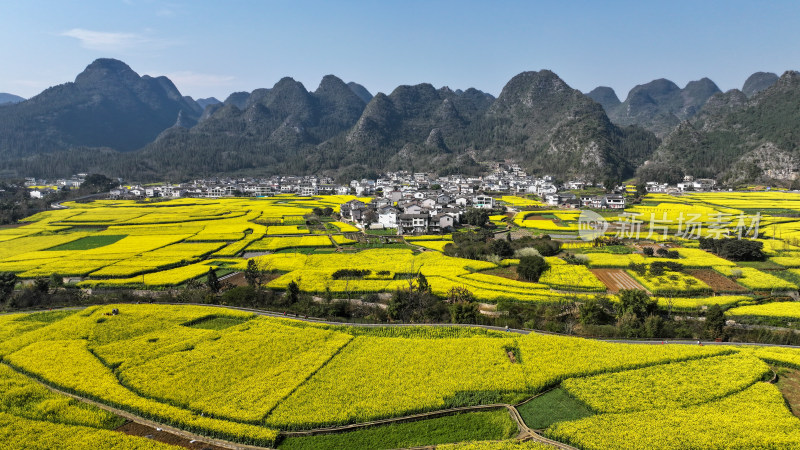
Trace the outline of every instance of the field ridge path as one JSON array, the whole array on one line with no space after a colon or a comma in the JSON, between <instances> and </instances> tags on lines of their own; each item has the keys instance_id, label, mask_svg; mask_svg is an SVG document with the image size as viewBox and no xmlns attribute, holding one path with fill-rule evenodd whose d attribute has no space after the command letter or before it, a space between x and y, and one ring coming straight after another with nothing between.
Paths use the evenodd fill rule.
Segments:
<instances>
[{"instance_id":1,"label":"field ridge path","mask_svg":"<svg viewBox=\"0 0 800 450\"><path fill-rule=\"evenodd\" d=\"M137 423L164 431L190 440L194 440L207 443L213 445L234 450L266 450L272 448L242 444L192 433L185 430L144 418L140 416L73 393L67 392L46 383L38 379L31 377L24 373L18 371L8 364L2 363L17 373L57 394L63 395L79 401L99 408L116 415Z\"/></svg>"}]
</instances>

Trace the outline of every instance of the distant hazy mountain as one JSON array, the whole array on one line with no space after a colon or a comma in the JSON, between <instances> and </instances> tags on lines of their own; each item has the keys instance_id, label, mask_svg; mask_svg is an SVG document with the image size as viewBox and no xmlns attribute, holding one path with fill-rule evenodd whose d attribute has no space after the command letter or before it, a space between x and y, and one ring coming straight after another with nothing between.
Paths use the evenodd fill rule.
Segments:
<instances>
[{"instance_id":1,"label":"distant hazy mountain","mask_svg":"<svg viewBox=\"0 0 800 450\"><path fill-rule=\"evenodd\" d=\"M680 87L663 78L634 88L622 103L611 88L601 87L584 96L548 70L521 73L510 80L497 98L476 89L456 90L426 84L396 87L391 93L372 95L357 83L346 83L332 75L324 77L312 93L292 78L283 78L272 87L231 94L225 101L184 98L167 78L140 77L125 64L114 60L97 60L72 82L51 88L26 101L0 107L0 169L35 176L65 175L86 170L135 179L171 179L220 174L322 173L347 178L398 169L452 173L478 173L482 161L513 159L531 173L549 173L560 178L582 177L601 181L629 177L637 167L641 179L681 180L684 174L717 177L732 183L777 180L790 184L800 173L800 74L788 71L775 82L773 74L759 73L749 77L742 89L721 93L713 82L705 78Z\"/></svg>"},{"instance_id":2,"label":"distant hazy mountain","mask_svg":"<svg viewBox=\"0 0 800 450\"><path fill-rule=\"evenodd\" d=\"M222 102L214 97L211 97L207 98L200 98L196 100L197 104L199 105L201 109L205 109L207 105L212 105L222 103Z\"/></svg>"},{"instance_id":3,"label":"distant hazy mountain","mask_svg":"<svg viewBox=\"0 0 800 450\"><path fill-rule=\"evenodd\" d=\"M621 102L612 88L602 86L597 88L586 94L590 98L600 104L607 111L612 110L621 104Z\"/></svg>"},{"instance_id":4,"label":"distant hazy mountain","mask_svg":"<svg viewBox=\"0 0 800 450\"><path fill-rule=\"evenodd\" d=\"M7 157L28 155L80 147L108 147L121 151L131 151L142 147L153 140L158 134L177 123L180 117L182 125L192 125L202 112L199 106L183 97L171 81L165 77L139 76L123 62L111 59L98 59L91 64L71 82L53 87L26 101L0 108L0 155Z\"/></svg>"},{"instance_id":5,"label":"distant hazy mountain","mask_svg":"<svg viewBox=\"0 0 800 450\"><path fill-rule=\"evenodd\" d=\"M298 156L312 151L319 144L345 131L355 124L366 105L341 79L328 74L314 92L308 92L301 83L287 77L280 80L271 88L231 94L222 105L212 105L205 112L213 111L191 130L170 128L135 156L133 164L143 168L143 173L154 176L161 172L180 174L210 174L248 169L262 168L270 172L294 172L299 170L291 164L305 165Z\"/></svg>"},{"instance_id":6,"label":"distant hazy mountain","mask_svg":"<svg viewBox=\"0 0 800 450\"><path fill-rule=\"evenodd\" d=\"M779 77L776 74L767 72L757 72L748 77L743 86L742 91L748 98L753 96L753 95L766 89L778 81Z\"/></svg>"},{"instance_id":7,"label":"distant hazy mountain","mask_svg":"<svg viewBox=\"0 0 800 450\"><path fill-rule=\"evenodd\" d=\"M357 83L353 82L349 82L347 85L356 95L364 101L364 103L369 103L373 96L365 87Z\"/></svg>"},{"instance_id":8,"label":"distant hazy mountain","mask_svg":"<svg viewBox=\"0 0 800 450\"><path fill-rule=\"evenodd\" d=\"M250 96L250 92L236 92L229 95L227 99L223 102L225 106L231 105L235 106L240 109L244 109L248 99Z\"/></svg>"},{"instance_id":9,"label":"distant hazy mountain","mask_svg":"<svg viewBox=\"0 0 800 450\"><path fill-rule=\"evenodd\" d=\"M0 167L39 177L86 170L139 179L179 178L227 173L325 173L342 177L359 176L387 169L436 171L440 173L478 173L481 169L477 161L513 158L530 171L545 172L561 177L581 176L597 180L628 177L659 145L656 136L640 127L616 127L596 102L572 88L551 71L523 72L509 81L498 98L475 89L455 90L423 84L398 87L388 95L380 93L374 97L363 87L328 74L313 93L291 78L283 78L271 88L231 94L224 102L189 101L165 78L140 77L122 63L114 60L97 60L73 82L47 90L28 102L2 108L0 138L6 155L26 158L0 160ZM594 91L595 97L607 105L619 101L610 89ZM45 157L36 155L59 150Z\"/></svg>"},{"instance_id":10,"label":"distant hazy mountain","mask_svg":"<svg viewBox=\"0 0 800 450\"><path fill-rule=\"evenodd\" d=\"M780 181L789 182L797 178L800 171L800 141L797 132L800 121L800 72L788 71L775 83L748 99L742 91L734 90L713 96L699 113L688 122L684 122L666 137L654 156L651 164L642 168L639 172L644 178L657 179L663 174L677 169L684 173L696 176L721 177L732 184L756 181Z\"/></svg>"},{"instance_id":11,"label":"distant hazy mountain","mask_svg":"<svg viewBox=\"0 0 800 450\"><path fill-rule=\"evenodd\" d=\"M711 96L721 91L708 77L700 80L690 82L682 89L671 81L664 79L658 79L645 84L634 87L629 93L625 101L619 103L615 93L609 88L597 88L588 95L602 105L613 123L620 125L639 125L653 132L660 137L665 136L683 120L693 117Z\"/></svg>"},{"instance_id":12,"label":"distant hazy mountain","mask_svg":"<svg viewBox=\"0 0 800 450\"><path fill-rule=\"evenodd\" d=\"M18 103L21 102L25 100L24 98L19 96L7 93L0 93L0 104L14 103Z\"/></svg>"}]
</instances>

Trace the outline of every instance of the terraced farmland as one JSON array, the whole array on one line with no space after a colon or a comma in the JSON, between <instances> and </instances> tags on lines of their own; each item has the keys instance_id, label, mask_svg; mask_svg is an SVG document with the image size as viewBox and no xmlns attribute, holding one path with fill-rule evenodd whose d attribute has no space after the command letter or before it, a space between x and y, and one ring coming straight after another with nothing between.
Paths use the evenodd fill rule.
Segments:
<instances>
[{"instance_id":1,"label":"terraced farmland","mask_svg":"<svg viewBox=\"0 0 800 450\"><path fill-rule=\"evenodd\" d=\"M23 314L0 317L0 329L7 330L0 348L0 383L7 387L0 394L0 429L11 443L33 439L45 446L61 438L52 424L61 423L65 431L138 449L136 439L104 431L118 423L114 416L52 394L31 380L155 421L203 435L245 443L301 448L368 439L372 432L358 424L376 420L390 420L380 434L406 440L413 429L413 446L481 439L503 439L532 433L524 422L514 427L505 409L555 387L568 395L542 397L543 402L532 402L522 417L551 417L542 434L584 448L629 448L631 430L636 430L638 449L666 441L674 448L696 442L700 448L794 447L800 444L800 420L792 415L775 386L762 381L773 377L765 361L800 360L800 350L721 346L618 344L575 338L463 328L354 328L267 317L225 308L123 304L92 307L32 322ZM415 425L392 424L391 419L418 413L436 413ZM313 430L330 425L353 425L324 440ZM580 416L548 413L558 398L562 408L582 408ZM32 386L24 404L11 395L17 387ZM52 402L54 414L43 415L32 402ZM469 406L494 405L494 413L469 412ZM226 325L203 328L195 325L223 319ZM54 433L34 435L42 426L50 426ZM497 448L515 448L523 444L504 442ZM519 358L509 359L507 349L514 349ZM439 411L462 407L439 418ZM118 315L104 315L116 307ZM433 423L447 423L445 430Z\"/></svg>"}]
</instances>

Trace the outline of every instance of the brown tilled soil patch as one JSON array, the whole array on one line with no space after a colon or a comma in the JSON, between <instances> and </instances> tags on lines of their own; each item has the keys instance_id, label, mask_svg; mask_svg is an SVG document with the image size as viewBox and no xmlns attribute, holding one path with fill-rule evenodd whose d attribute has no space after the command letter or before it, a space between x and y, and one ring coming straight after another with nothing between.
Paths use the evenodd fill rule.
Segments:
<instances>
[{"instance_id":1,"label":"brown tilled soil patch","mask_svg":"<svg viewBox=\"0 0 800 450\"><path fill-rule=\"evenodd\" d=\"M734 281L715 271L710 269L698 269L688 271L689 274L699 279L709 285L715 292L726 293L744 293L749 291L748 289L740 285Z\"/></svg>"},{"instance_id":2,"label":"brown tilled soil patch","mask_svg":"<svg viewBox=\"0 0 800 450\"><path fill-rule=\"evenodd\" d=\"M605 284L611 293L617 293L622 289L630 289L647 290L623 270L619 269L591 269L591 272Z\"/></svg>"},{"instance_id":3,"label":"brown tilled soil patch","mask_svg":"<svg viewBox=\"0 0 800 450\"><path fill-rule=\"evenodd\" d=\"M481 273L491 275L502 277L514 280L518 280L518 275L516 270L516 266L508 266L504 267L500 267L484 271L481 271Z\"/></svg>"},{"instance_id":4,"label":"brown tilled soil patch","mask_svg":"<svg viewBox=\"0 0 800 450\"><path fill-rule=\"evenodd\" d=\"M777 386L783 395L789 405L791 410L795 416L800 417L800 371L779 367L773 367L773 370L779 373L777 384Z\"/></svg>"},{"instance_id":5,"label":"brown tilled soil patch","mask_svg":"<svg viewBox=\"0 0 800 450\"><path fill-rule=\"evenodd\" d=\"M29 224L27 223L18 223L16 224L12 224L0 225L0 229L11 229L18 228Z\"/></svg>"},{"instance_id":6,"label":"brown tilled soil patch","mask_svg":"<svg viewBox=\"0 0 800 450\"><path fill-rule=\"evenodd\" d=\"M127 422L115 430L129 435L148 438L160 442L190 449L201 450L227 450L225 448L202 442L197 441L193 442L185 438L163 431L159 431L154 428L134 422Z\"/></svg>"},{"instance_id":7,"label":"brown tilled soil patch","mask_svg":"<svg viewBox=\"0 0 800 450\"><path fill-rule=\"evenodd\" d=\"M245 286L248 284L246 279L244 275L244 273L239 273L225 279L224 281L225 281L233 286Z\"/></svg>"}]
</instances>

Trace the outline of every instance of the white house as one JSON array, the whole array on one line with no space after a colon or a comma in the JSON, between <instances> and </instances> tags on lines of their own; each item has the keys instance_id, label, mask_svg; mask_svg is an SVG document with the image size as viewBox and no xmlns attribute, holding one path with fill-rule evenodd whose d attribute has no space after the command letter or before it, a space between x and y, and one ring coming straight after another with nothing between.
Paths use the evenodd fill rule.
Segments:
<instances>
[{"instance_id":1,"label":"white house","mask_svg":"<svg viewBox=\"0 0 800 450\"><path fill-rule=\"evenodd\" d=\"M483 209L490 209L494 208L494 200L491 196L485 195L477 195L472 198L473 207Z\"/></svg>"},{"instance_id":2,"label":"white house","mask_svg":"<svg viewBox=\"0 0 800 450\"><path fill-rule=\"evenodd\" d=\"M434 209L437 203L435 199L428 198L424 198L420 203L423 208Z\"/></svg>"},{"instance_id":3,"label":"white house","mask_svg":"<svg viewBox=\"0 0 800 450\"><path fill-rule=\"evenodd\" d=\"M606 195L605 198L605 203L607 208L614 209L624 209L625 205L625 200L624 196L620 195Z\"/></svg>"},{"instance_id":4,"label":"white house","mask_svg":"<svg viewBox=\"0 0 800 450\"><path fill-rule=\"evenodd\" d=\"M556 193L549 193L545 195L544 196L545 202L549 205L554 206L558 206L559 204L560 196Z\"/></svg>"},{"instance_id":5,"label":"white house","mask_svg":"<svg viewBox=\"0 0 800 450\"><path fill-rule=\"evenodd\" d=\"M420 205L414 204L410 204L403 208L404 213L407 214L419 214L421 213L423 209Z\"/></svg>"},{"instance_id":6,"label":"white house","mask_svg":"<svg viewBox=\"0 0 800 450\"><path fill-rule=\"evenodd\" d=\"M317 189L316 185L306 184L300 186L300 195L303 196L313 196L317 194Z\"/></svg>"},{"instance_id":7,"label":"white house","mask_svg":"<svg viewBox=\"0 0 800 450\"><path fill-rule=\"evenodd\" d=\"M555 194L558 190L555 185L548 183L546 183L539 186L539 190L538 195L542 196L548 194Z\"/></svg>"},{"instance_id":8,"label":"white house","mask_svg":"<svg viewBox=\"0 0 800 450\"><path fill-rule=\"evenodd\" d=\"M428 224L429 216L426 214L401 214L398 216L399 226L399 231L403 234L421 234L428 231Z\"/></svg>"},{"instance_id":9,"label":"white house","mask_svg":"<svg viewBox=\"0 0 800 450\"><path fill-rule=\"evenodd\" d=\"M386 207L378 210L378 223L382 225L385 228L397 228L397 224L398 210L393 207Z\"/></svg>"}]
</instances>

